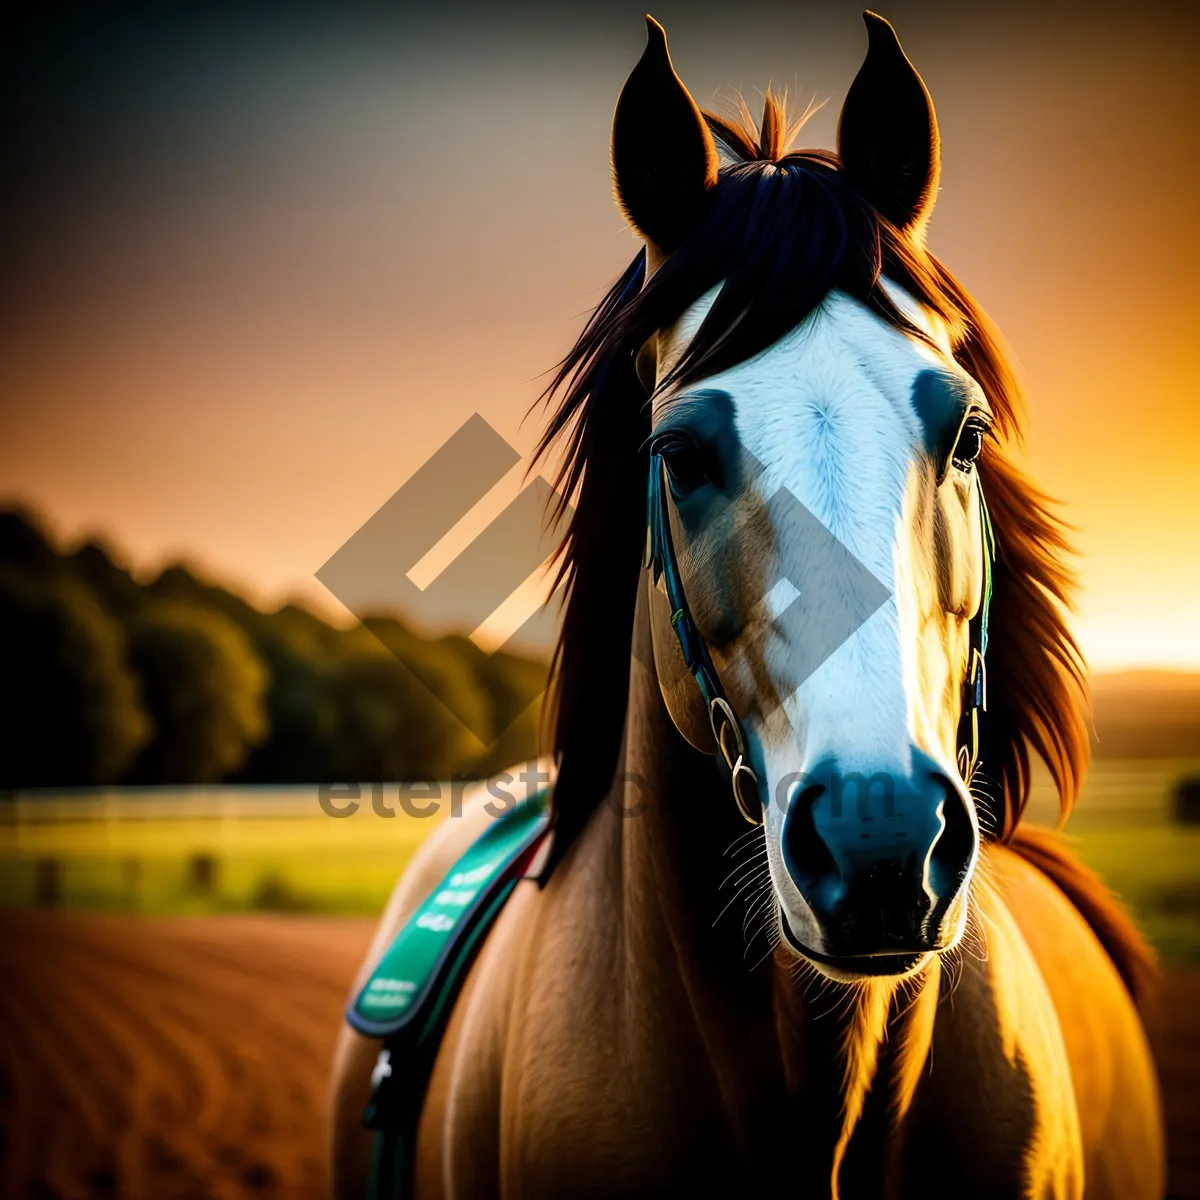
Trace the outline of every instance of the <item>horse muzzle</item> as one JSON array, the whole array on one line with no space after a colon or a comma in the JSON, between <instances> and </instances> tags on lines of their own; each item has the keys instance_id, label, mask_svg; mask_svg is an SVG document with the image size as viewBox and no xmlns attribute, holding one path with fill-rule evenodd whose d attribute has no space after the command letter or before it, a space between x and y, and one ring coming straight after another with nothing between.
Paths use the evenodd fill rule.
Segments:
<instances>
[{"instance_id":1,"label":"horse muzzle","mask_svg":"<svg viewBox=\"0 0 1200 1200\"><path fill-rule=\"evenodd\" d=\"M908 772L847 772L833 756L822 760L793 786L782 826L782 862L811 915L806 928L795 928L784 913L785 932L796 950L818 962L857 974L901 974L930 952L947 949L961 932L965 887L978 853L978 830L970 800L961 782L948 777L931 757L914 747Z\"/></svg>"}]
</instances>

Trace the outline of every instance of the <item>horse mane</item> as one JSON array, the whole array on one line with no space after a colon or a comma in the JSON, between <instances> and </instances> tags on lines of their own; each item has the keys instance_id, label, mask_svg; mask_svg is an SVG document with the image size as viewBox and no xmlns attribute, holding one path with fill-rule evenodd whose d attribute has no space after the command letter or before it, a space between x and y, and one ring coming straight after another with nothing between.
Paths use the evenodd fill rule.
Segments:
<instances>
[{"instance_id":1,"label":"horse mane","mask_svg":"<svg viewBox=\"0 0 1200 1200\"><path fill-rule=\"evenodd\" d=\"M703 114L726 159L699 225L647 281L643 250L599 304L540 399L551 411L536 459L562 451L555 477L561 512L575 508L558 551L556 578L566 597L562 631L553 659L549 717L558 772L554 797L555 860L562 856L610 787L617 767L627 703L633 618L644 537L649 407L633 361L641 345L719 283L722 290L682 359L672 370L672 382L684 384L744 362L795 328L832 288L843 290L913 337L925 337L896 310L879 284L885 274L946 321L956 360L982 386L997 420L977 467L995 527L997 550L988 652L987 707L981 739L981 770L972 779L987 837L1012 839L1029 795L1032 753L1044 760L1057 788L1063 820L1070 811L1086 772L1088 699L1083 658L1064 618L1074 586L1065 528L1046 499L1014 465L1005 450L1020 443L1023 407L1017 383L990 320L935 256L905 237L850 186L832 152L788 150L798 123L789 125L784 100L769 91L758 129L743 105L737 118Z\"/></svg>"}]
</instances>

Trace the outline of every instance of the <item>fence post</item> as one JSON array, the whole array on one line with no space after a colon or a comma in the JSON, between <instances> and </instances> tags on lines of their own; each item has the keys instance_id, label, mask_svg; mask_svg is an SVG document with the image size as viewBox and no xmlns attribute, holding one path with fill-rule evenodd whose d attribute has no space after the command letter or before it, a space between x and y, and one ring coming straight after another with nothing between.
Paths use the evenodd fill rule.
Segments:
<instances>
[{"instance_id":1,"label":"fence post","mask_svg":"<svg viewBox=\"0 0 1200 1200\"><path fill-rule=\"evenodd\" d=\"M34 893L35 905L40 908L57 908L61 900L61 864L58 859L38 859L35 864Z\"/></svg>"}]
</instances>

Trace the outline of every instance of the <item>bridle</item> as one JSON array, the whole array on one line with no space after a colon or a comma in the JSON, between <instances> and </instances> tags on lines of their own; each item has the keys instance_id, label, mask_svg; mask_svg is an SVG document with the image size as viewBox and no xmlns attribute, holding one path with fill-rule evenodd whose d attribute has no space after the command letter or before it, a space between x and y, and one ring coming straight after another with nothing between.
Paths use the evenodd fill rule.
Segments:
<instances>
[{"instance_id":1,"label":"bridle","mask_svg":"<svg viewBox=\"0 0 1200 1200\"><path fill-rule=\"evenodd\" d=\"M747 740L740 721L728 699L704 641L690 613L671 537L666 464L662 455L651 448L647 508L647 541L645 565L651 572L651 585L655 587L661 577L671 611L670 619L684 659L706 705L712 733L717 749L714 756L720 773L727 779L739 812L751 824L761 824L763 804L758 776L746 760ZM986 711L986 682L985 659L988 637L988 613L992 596L995 538L980 479L976 478L983 542L984 581L980 605L969 626L968 668L964 682L964 703L958 731L958 770L968 784L978 763L980 751L980 715Z\"/></svg>"},{"instance_id":2,"label":"bridle","mask_svg":"<svg viewBox=\"0 0 1200 1200\"><path fill-rule=\"evenodd\" d=\"M662 578L671 611L670 621L675 632L688 670L692 675L706 704L712 733L717 749L715 757L719 768L731 787L736 805L744 818L752 824L761 823L761 797L757 775L746 761L746 739L740 722L728 700L710 656L707 645L696 627L687 602L674 550L667 504L666 465L661 454L651 451L648 499L648 530L646 564L651 573L652 587Z\"/></svg>"}]
</instances>

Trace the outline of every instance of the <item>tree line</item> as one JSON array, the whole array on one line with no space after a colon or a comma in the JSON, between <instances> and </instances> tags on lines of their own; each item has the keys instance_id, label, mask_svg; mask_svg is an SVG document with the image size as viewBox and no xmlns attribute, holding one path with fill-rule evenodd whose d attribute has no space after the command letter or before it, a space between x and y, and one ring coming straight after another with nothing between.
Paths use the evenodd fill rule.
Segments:
<instances>
[{"instance_id":1,"label":"tree line","mask_svg":"<svg viewBox=\"0 0 1200 1200\"><path fill-rule=\"evenodd\" d=\"M57 546L29 510L0 510L0 706L0 788L232 782L263 783L398 780L493 772L535 754L546 663L501 652L488 656L466 637L422 638L394 616L380 615L343 631L295 604L267 613L226 588L202 580L184 565L169 566L151 580L139 580L97 539L72 547Z\"/></svg>"}]
</instances>

